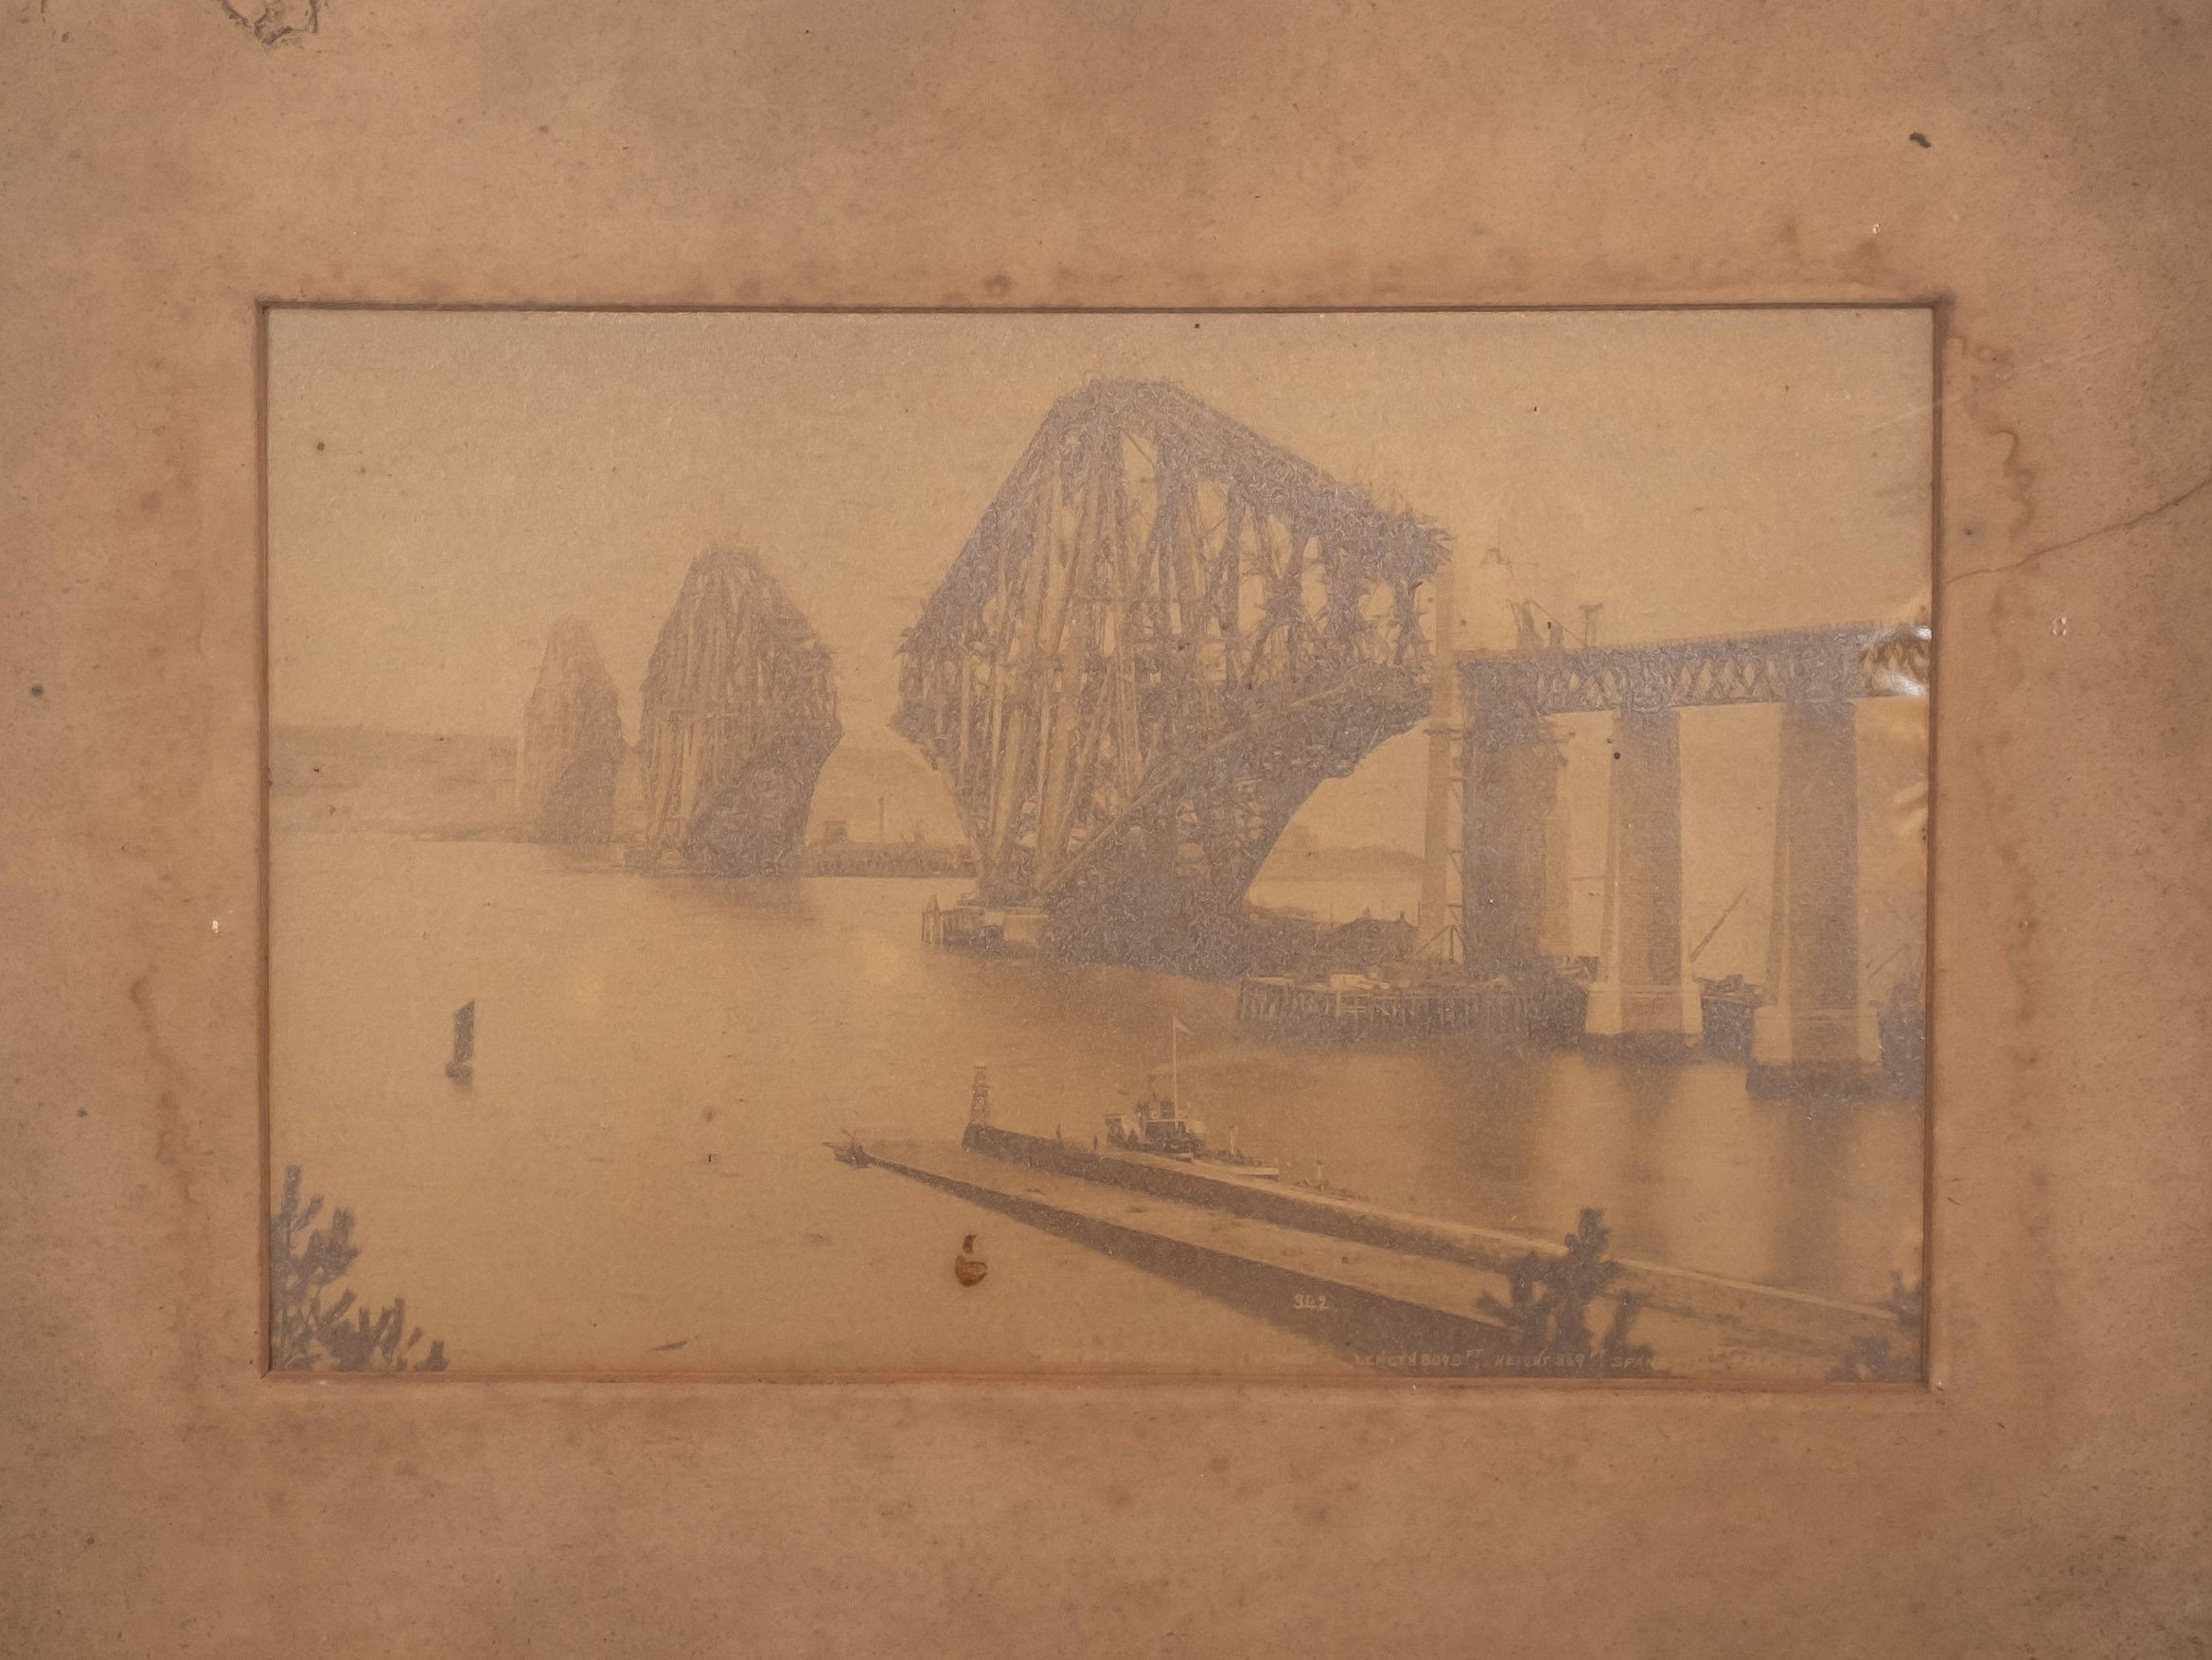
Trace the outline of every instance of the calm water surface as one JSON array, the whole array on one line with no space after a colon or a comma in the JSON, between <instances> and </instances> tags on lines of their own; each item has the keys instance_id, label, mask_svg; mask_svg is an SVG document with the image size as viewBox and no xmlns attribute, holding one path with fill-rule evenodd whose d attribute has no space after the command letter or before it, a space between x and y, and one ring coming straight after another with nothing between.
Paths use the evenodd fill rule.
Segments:
<instances>
[{"instance_id":1,"label":"calm water surface","mask_svg":"<svg viewBox=\"0 0 2212 1660\"><path fill-rule=\"evenodd\" d=\"M920 944L920 906L957 897L959 883L830 879L758 884L636 875L540 846L331 835L281 838L273 867L272 1138L275 1165L304 1165L308 1188L357 1211L363 1297L399 1294L461 1367L527 1368L1307 1369L1333 1364L1316 1347L1175 1286L888 1174L840 1167L823 1145L847 1128L870 1139L959 1134L973 1064L989 1062L999 1122L1087 1139L1166 1062L1169 1018L1182 1020L1181 1087L1216 1135L1394 1207L1548 1237L1571 1228L1580 1206L1602 1206L1620 1254L1871 1302L1918 1260L1922 1129L1917 1105L1810 1106L1749 1100L1740 1068L1711 1062L1630 1066L1575 1054L1521 1057L1458 1044L1353 1051L1256 1038L1235 1028L1233 988L1111 967L969 959ZM478 1000L475 1085L463 1092L442 1076L454 1008ZM1396 895L1301 884L1269 902L1383 911ZM992 1273L972 1294L953 1282L948 1262L969 1229Z\"/></svg>"}]
</instances>

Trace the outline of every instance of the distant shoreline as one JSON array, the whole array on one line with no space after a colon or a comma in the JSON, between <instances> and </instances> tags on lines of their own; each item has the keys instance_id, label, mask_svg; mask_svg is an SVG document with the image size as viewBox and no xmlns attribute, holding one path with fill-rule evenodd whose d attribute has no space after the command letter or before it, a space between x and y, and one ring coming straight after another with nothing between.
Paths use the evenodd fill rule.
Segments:
<instances>
[{"instance_id":1,"label":"distant shoreline","mask_svg":"<svg viewBox=\"0 0 2212 1660\"><path fill-rule=\"evenodd\" d=\"M520 740L499 734L422 733L377 727L307 724L271 727L269 778L273 815L287 835L367 830L445 841L527 840L514 804ZM836 751L858 775L849 788L826 778L817 793L806 874L823 876L906 874L958 877L972 874L972 858L964 845L941 835L842 839L822 834L826 824L873 820L870 809L888 794L895 804L894 825L924 818L923 794L932 808L942 786L917 758L894 745L847 744ZM1418 853L1388 845L1301 846L1295 827L1272 852L1255 878L1259 882L1367 883L1418 879L1423 864Z\"/></svg>"}]
</instances>

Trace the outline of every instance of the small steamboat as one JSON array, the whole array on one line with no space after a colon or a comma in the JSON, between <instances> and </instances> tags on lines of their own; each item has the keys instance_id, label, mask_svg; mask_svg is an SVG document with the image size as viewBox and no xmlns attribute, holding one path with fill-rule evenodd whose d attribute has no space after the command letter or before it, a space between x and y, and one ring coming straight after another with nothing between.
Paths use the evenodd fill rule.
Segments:
<instances>
[{"instance_id":1,"label":"small steamboat","mask_svg":"<svg viewBox=\"0 0 2212 1660\"><path fill-rule=\"evenodd\" d=\"M1263 1178L1279 1177L1279 1168L1237 1150L1233 1132L1228 1148L1214 1148L1208 1142L1203 1122L1184 1115L1172 1094L1140 1101L1130 1112L1106 1116L1106 1143L1117 1149L1218 1166L1231 1174Z\"/></svg>"},{"instance_id":2,"label":"small steamboat","mask_svg":"<svg viewBox=\"0 0 2212 1660\"><path fill-rule=\"evenodd\" d=\"M1106 1121L1108 1144L1117 1149L1212 1165L1229 1174L1259 1178L1277 1178L1280 1169L1237 1150L1233 1128L1228 1148L1214 1148L1209 1143L1203 1123L1184 1113L1179 1087L1179 1036L1188 1033L1179 1019L1170 1018L1169 1090L1141 1099L1130 1112L1107 1115Z\"/></svg>"}]
</instances>

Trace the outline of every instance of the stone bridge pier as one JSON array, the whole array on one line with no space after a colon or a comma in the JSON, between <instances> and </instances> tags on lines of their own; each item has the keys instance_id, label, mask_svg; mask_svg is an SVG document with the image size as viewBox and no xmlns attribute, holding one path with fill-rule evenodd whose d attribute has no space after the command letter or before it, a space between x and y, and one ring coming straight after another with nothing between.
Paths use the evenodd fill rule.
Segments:
<instances>
[{"instance_id":1,"label":"stone bridge pier","mask_svg":"<svg viewBox=\"0 0 2212 1660\"><path fill-rule=\"evenodd\" d=\"M1873 1007L1863 992L1859 931L1857 702L1867 698L1925 694L1929 636L1925 627L1867 627L1635 646L1470 654L1460 658L1459 693L1464 712L1463 909L1471 977L1557 972L1565 956L1556 911L1560 749L1550 717L1601 712L1613 715L1600 970L1587 991L1584 1032L1593 1038L1683 1046L1702 1033L1700 987L1690 973L1684 935L1680 739L1683 710L1729 704L1778 703L1781 710L1773 896L1766 984L1754 1018L1752 1079L1756 1087L1863 1075L1880 1061Z\"/></svg>"},{"instance_id":2,"label":"stone bridge pier","mask_svg":"<svg viewBox=\"0 0 2212 1660\"><path fill-rule=\"evenodd\" d=\"M1473 979L1525 973L1547 962L1546 896L1560 874L1550 868L1556 851L1548 829L1557 819L1559 781L1565 758L1535 704L1536 681L1528 674L1493 675L1466 698L1462 919L1465 935L1464 961Z\"/></svg>"},{"instance_id":3,"label":"stone bridge pier","mask_svg":"<svg viewBox=\"0 0 2212 1660\"><path fill-rule=\"evenodd\" d=\"M1856 705L1843 697L1794 698L1782 708L1766 1000L1755 1013L1752 1063L1755 1074L1853 1073L1880 1063L1873 1007L1861 994L1858 907Z\"/></svg>"},{"instance_id":4,"label":"stone bridge pier","mask_svg":"<svg viewBox=\"0 0 2212 1660\"><path fill-rule=\"evenodd\" d=\"M1688 972L1682 925L1682 854L1680 814L1680 714L1672 705L1620 711L1613 733L1599 978L1589 990L1584 1031L1593 1038L1692 1039L1703 1032L1698 987Z\"/></svg>"}]
</instances>

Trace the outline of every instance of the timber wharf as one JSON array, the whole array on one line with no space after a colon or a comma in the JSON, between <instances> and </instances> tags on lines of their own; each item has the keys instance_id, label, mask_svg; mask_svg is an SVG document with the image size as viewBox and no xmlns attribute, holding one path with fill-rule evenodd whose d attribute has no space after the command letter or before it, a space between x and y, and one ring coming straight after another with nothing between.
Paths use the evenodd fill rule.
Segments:
<instances>
[{"instance_id":1,"label":"timber wharf","mask_svg":"<svg viewBox=\"0 0 2212 1660\"><path fill-rule=\"evenodd\" d=\"M1047 912L1035 908L988 909L968 899L941 909L932 894L921 914L921 940L927 945L982 955L1035 955L1040 950L1048 919Z\"/></svg>"},{"instance_id":2,"label":"timber wharf","mask_svg":"<svg viewBox=\"0 0 2212 1660\"><path fill-rule=\"evenodd\" d=\"M1336 974L1318 981L1301 982L1280 977L1246 977L1239 983L1236 1015L1239 1024L1305 1037L1344 1040L1457 1032L1518 1034L1531 1023L1526 998L1511 986L1462 982L1394 984L1363 975Z\"/></svg>"},{"instance_id":3,"label":"timber wharf","mask_svg":"<svg viewBox=\"0 0 2212 1660\"><path fill-rule=\"evenodd\" d=\"M1583 987L1564 979L1497 979L1481 981L1418 980L1400 983L1358 974L1332 974L1324 980L1301 981L1281 977L1246 977L1239 984L1236 1018L1243 1026L1298 1037L1342 1041L1464 1033L1521 1041L1577 1033L1581 1026Z\"/></svg>"}]
</instances>

